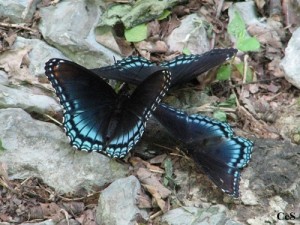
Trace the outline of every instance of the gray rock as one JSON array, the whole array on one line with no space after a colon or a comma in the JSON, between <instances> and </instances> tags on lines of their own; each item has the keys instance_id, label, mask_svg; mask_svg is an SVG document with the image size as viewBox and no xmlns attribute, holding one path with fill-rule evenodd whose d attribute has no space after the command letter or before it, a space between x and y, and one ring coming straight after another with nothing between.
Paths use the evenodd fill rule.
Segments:
<instances>
[{"instance_id":1,"label":"gray rock","mask_svg":"<svg viewBox=\"0 0 300 225\"><path fill-rule=\"evenodd\" d=\"M249 205L259 205L258 199L254 192L248 189L248 190L243 191L243 194L241 196L241 201L244 203L242 204Z\"/></svg>"},{"instance_id":2,"label":"gray rock","mask_svg":"<svg viewBox=\"0 0 300 225\"><path fill-rule=\"evenodd\" d=\"M117 4L110 7L99 19L98 26L113 26L117 21L122 21L125 27L129 28L133 27L142 23L148 22L158 17L162 14L165 9L168 9L175 5L181 1L175 0L171 0L165 1L157 0L147 1L149 0L132 1L127 4Z\"/></svg>"},{"instance_id":3,"label":"gray rock","mask_svg":"<svg viewBox=\"0 0 300 225\"><path fill-rule=\"evenodd\" d=\"M192 225L190 224L197 225L212 225L217 224L215 225L224 224L238 224L238 223L229 219L226 215L226 209L224 206L220 205L216 205L208 208L184 207L183 207L171 210L165 214L163 215L162 219L163 225Z\"/></svg>"},{"instance_id":4,"label":"gray rock","mask_svg":"<svg viewBox=\"0 0 300 225\"><path fill-rule=\"evenodd\" d=\"M30 115L20 109L0 109L0 139L2 143L2 147L0 153L0 161L8 166L8 173L11 179L25 179L32 176L40 178L47 184L53 187L56 191L64 193L76 191L83 188L89 190L95 186L101 186L121 177L124 177L127 172L127 166L120 164L109 158L97 153L90 153L75 151L71 148L65 135L61 129L53 124L36 120L30 117Z\"/></svg>"},{"instance_id":5,"label":"gray rock","mask_svg":"<svg viewBox=\"0 0 300 225\"><path fill-rule=\"evenodd\" d=\"M279 195L289 195L289 204L295 204L292 199L299 199L300 187L297 183L300 177L299 171L300 167L300 162L299 158L300 150L299 146L287 142L271 140L255 140L255 148L252 155L252 158L249 164L252 170L252 174L245 172L244 175L244 179L249 179L249 189L255 192L255 194L260 200L260 205L262 198Z\"/></svg>"},{"instance_id":6,"label":"gray rock","mask_svg":"<svg viewBox=\"0 0 300 225\"><path fill-rule=\"evenodd\" d=\"M257 14L255 3L254 1L247 1L245 2L239 2L235 3L230 7L228 12L229 16L229 17L231 20L234 16L235 11L238 11L246 24L248 26L252 24L260 23L258 19Z\"/></svg>"},{"instance_id":7,"label":"gray rock","mask_svg":"<svg viewBox=\"0 0 300 225\"><path fill-rule=\"evenodd\" d=\"M137 205L137 200L138 196L141 191L141 186L138 180L135 176L128 176L130 177L120 179L115 181L102 192L99 199L98 206L96 213L97 220L98 224L103 225L135 225L139 219L148 220L148 215L146 211L138 208Z\"/></svg>"},{"instance_id":8,"label":"gray rock","mask_svg":"<svg viewBox=\"0 0 300 225\"><path fill-rule=\"evenodd\" d=\"M24 0L6 0L4 1L0 1L0 13L1 17L7 17L9 18L11 22L16 23L25 22L29 22L32 18L35 11L37 4L42 0L30 0L32 1Z\"/></svg>"},{"instance_id":9,"label":"gray rock","mask_svg":"<svg viewBox=\"0 0 300 225\"><path fill-rule=\"evenodd\" d=\"M295 86L300 89L300 78L299 74L300 68L300 56L299 58L300 52L300 28L298 28L298 29L294 31L290 40L289 40L287 48L285 50L285 57L281 60L281 65L285 73L285 77L289 82Z\"/></svg>"},{"instance_id":10,"label":"gray rock","mask_svg":"<svg viewBox=\"0 0 300 225\"><path fill-rule=\"evenodd\" d=\"M55 48L47 44L43 41L36 39L26 39L22 37L17 37L16 41L12 47L14 49L21 49L25 47L31 47L31 50L28 55L30 60L29 69L32 75L39 76L44 75L45 73L44 68L46 60L47 61L51 58L57 58L68 59L65 55Z\"/></svg>"},{"instance_id":11,"label":"gray rock","mask_svg":"<svg viewBox=\"0 0 300 225\"><path fill-rule=\"evenodd\" d=\"M183 19L180 26L172 31L172 33L168 36L167 41L168 46L170 51L177 51L182 52L183 48L188 48L192 54L197 54L202 53L209 50L209 42L205 28L205 21L200 17L196 14L190 14Z\"/></svg>"},{"instance_id":12,"label":"gray rock","mask_svg":"<svg viewBox=\"0 0 300 225\"><path fill-rule=\"evenodd\" d=\"M118 60L120 57L108 49L96 42L94 32L94 28L98 20L101 13L100 8L96 6L94 1L68 0L64 0L55 5L40 9L41 17L41 22L39 26L41 32L46 41L57 48L74 61L89 68L94 68L114 63L113 62L113 55Z\"/></svg>"},{"instance_id":13,"label":"gray rock","mask_svg":"<svg viewBox=\"0 0 300 225\"><path fill-rule=\"evenodd\" d=\"M0 86L0 108L21 108L29 112L43 113L41 114L47 113L56 112L61 110L61 108L57 101L56 101L52 98L48 96L40 94L35 94L31 89L23 87L16 88L12 88L1 85Z\"/></svg>"},{"instance_id":14,"label":"gray rock","mask_svg":"<svg viewBox=\"0 0 300 225\"><path fill-rule=\"evenodd\" d=\"M7 73L1 70L0 71L0 84L7 85L8 83L8 77Z\"/></svg>"}]
</instances>

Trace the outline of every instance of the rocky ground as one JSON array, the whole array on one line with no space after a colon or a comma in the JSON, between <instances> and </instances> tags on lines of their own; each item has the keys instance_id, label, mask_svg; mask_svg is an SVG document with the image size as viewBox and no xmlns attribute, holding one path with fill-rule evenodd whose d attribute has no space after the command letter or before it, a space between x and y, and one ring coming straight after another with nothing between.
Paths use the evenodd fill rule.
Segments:
<instances>
[{"instance_id":1,"label":"rocky ground","mask_svg":"<svg viewBox=\"0 0 300 225\"><path fill-rule=\"evenodd\" d=\"M0 224L121 224L164 224L171 225L206 224L300 224L300 97L300 57L299 1L264 1L260 0L234 3L229 1L178 1L132 1L70 0L58 1L44 0L22 1L9 0L0 2L0 185ZM72 148L60 125L62 118L62 110L45 75L44 64L51 58L69 59L88 68L97 68L109 65L126 56L137 54L155 62L169 60L182 52L200 54L213 48L244 47L228 26L237 11L245 21L246 37L255 37L261 45L258 51L239 51L231 63L234 65L229 82L216 79L217 70L210 71L206 76L201 76L199 80L172 90L164 100L191 113L201 113L214 117L217 111L223 113L238 135L254 140L255 145L249 166L243 170L240 186L240 198L236 199L230 197L214 186L204 173L194 166L194 162L181 152L179 143L171 139L165 130L153 118L149 122L145 134L132 153L123 160L115 160L99 154L76 151ZM148 29L145 39L137 42L128 42L123 31L145 22ZM250 72L251 80L245 79ZM246 66L240 70L241 63Z\"/></svg>"}]
</instances>

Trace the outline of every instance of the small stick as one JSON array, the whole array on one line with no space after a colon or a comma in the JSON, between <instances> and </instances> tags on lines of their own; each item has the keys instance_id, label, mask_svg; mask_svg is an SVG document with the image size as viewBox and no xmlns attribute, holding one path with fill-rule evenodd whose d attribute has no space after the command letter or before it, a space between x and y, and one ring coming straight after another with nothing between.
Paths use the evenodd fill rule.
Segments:
<instances>
[{"instance_id":1,"label":"small stick","mask_svg":"<svg viewBox=\"0 0 300 225\"><path fill-rule=\"evenodd\" d=\"M33 32L34 33L38 33L38 31L34 29L28 27L24 24L12 24L0 22L0 27L5 27L12 28L21 29Z\"/></svg>"}]
</instances>

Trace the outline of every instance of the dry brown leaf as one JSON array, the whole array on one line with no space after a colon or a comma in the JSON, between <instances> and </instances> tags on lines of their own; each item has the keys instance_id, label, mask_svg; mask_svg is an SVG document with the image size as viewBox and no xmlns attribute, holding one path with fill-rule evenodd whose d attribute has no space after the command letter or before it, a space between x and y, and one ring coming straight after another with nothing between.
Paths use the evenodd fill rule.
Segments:
<instances>
[{"instance_id":1,"label":"dry brown leaf","mask_svg":"<svg viewBox=\"0 0 300 225\"><path fill-rule=\"evenodd\" d=\"M159 164L163 163L167 156L167 154L163 154L159 155L149 160L151 161L148 161L152 164Z\"/></svg>"},{"instance_id":2,"label":"dry brown leaf","mask_svg":"<svg viewBox=\"0 0 300 225\"><path fill-rule=\"evenodd\" d=\"M84 212L82 216L82 221L80 223L84 225L97 225L96 220L95 213L94 211L96 210L92 210L91 209L84 211Z\"/></svg>"},{"instance_id":3,"label":"dry brown leaf","mask_svg":"<svg viewBox=\"0 0 300 225\"><path fill-rule=\"evenodd\" d=\"M138 157L132 157L129 159L130 163L135 167L135 169L141 168L139 167L145 168L145 167L149 169L152 172L163 174L164 172L164 170L157 166L153 165L146 161L145 161Z\"/></svg>"},{"instance_id":4,"label":"dry brown leaf","mask_svg":"<svg viewBox=\"0 0 300 225\"><path fill-rule=\"evenodd\" d=\"M283 0L282 3L283 12L285 17L285 26L289 28L290 32L292 32L296 30L299 26L300 22L299 5L299 2L296 0Z\"/></svg>"},{"instance_id":5,"label":"dry brown leaf","mask_svg":"<svg viewBox=\"0 0 300 225\"><path fill-rule=\"evenodd\" d=\"M170 35L171 32L176 28L180 26L181 22L177 17L176 15L172 15L170 20L166 21L163 21L161 24L161 35L163 38Z\"/></svg>"},{"instance_id":6,"label":"dry brown leaf","mask_svg":"<svg viewBox=\"0 0 300 225\"><path fill-rule=\"evenodd\" d=\"M254 94L258 92L259 90L259 88L257 84L250 84L249 86L249 90L251 94Z\"/></svg>"},{"instance_id":7,"label":"dry brown leaf","mask_svg":"<svg viewBox=\"0 0 300 225\"><path fill-rule=\"evenodd\" d=\"M15 41L17 37L17 34L16 33L12 33L12 34L5 38L3 39L8 43L8 47L11 47Z\"/></svg>"},{"instance_id":8,"label":"dry brown leaf","mask_svg":"<svg viewBox=\"0 0 300 225\"><path fill-rule=\"evenodd\" d=\"M160 209L164 212L166 212L167 208L166 203L162 198L161 194L157 191L156 187L151 185L143 185L148 192L152 195L155 200L155 201Z\"/></svg>"},{"instance_id":9,"label":"dry brown leaf","mask_svg":"<svg viewBox=\"0 0 300 225\"><path fill-rule=\"evenodd\" d=\"M149 53L166 53L168 49L168 48L167 44L163 41L156 41L155 43L146 41L140 41L142 42L135 43L135 47L143 57L149 59L150 57Z\"/></svg>"},{"instance_id":10,"label":"dry brown leaf","mask_svg":"<svg viewBox=\"0 0 300 225\"><path fill-rule=\"evenodd\" d=\"M74 216L74 215L78 215L82 213L83 212L85 207L83 202L65 202L67 203L63 203L63 206L68 212L69 213Z\"/></svg>"},{"instance_id":11,"label":"dry brown leaf","mask_svg":"<svg viewBox=\"0 0 300 225\"><path fill-rule=\"evenodd\" d=\"M139 168L137 172L137 175L139 179L143 184L150 185L154 186L158 192L159 192L162 197L163 198L164 198L168 197L171 193L171 191L162 185L159 180L155 175L145 168Z\"/></svg>"},{"instance_id":12,"label":"dry brown leaf","mask_svg":"<svg viewBox=\"0 0 300 225\"><path fill-rule=\"evenodd\" d=\"M138 195L137 202L137 206L140 208L152 208L151 200L149 196L146 194L142 192Z\"/></svg>"},{"instance_id":13,"label":"dry brown leaf","mask_svg":"<svg viewBox=\"0 0 300 225\"><path fill-rule=\"evenodd\" d=\"M267 90L273 93L277 93L280 89L282 87L273 84L272 82L271 84L269 84L267 89L269 89Z\"/></svg>"},{"instance_id":14,"label":"dry brown leaf","mask_svg":"<svg viewBox=\"0 0 300 225\"><path fill-rule=\"evenodd\" d=\"M60 214L61 208L55 203L40 203L40 205L33 207L29 209L29 218L30 220L35 219L46 219L50 218L54 219L55 217L55 221L58 221L64 218L64 216L61 212Z\"/></svg>"},{"instance_id":15,"label":"dry brown leaf","mask_svg":"<svg viewBox=\"0 0 300 225\"><path fill-rule=\"evenodd\" d=\"M152 20L154 21L149 22L147 26L148 28L148 37L153 37L153 36L155 37L159 35L160 31L160 25L158 21L156 20Z\"/></svg>"}]
</instances>

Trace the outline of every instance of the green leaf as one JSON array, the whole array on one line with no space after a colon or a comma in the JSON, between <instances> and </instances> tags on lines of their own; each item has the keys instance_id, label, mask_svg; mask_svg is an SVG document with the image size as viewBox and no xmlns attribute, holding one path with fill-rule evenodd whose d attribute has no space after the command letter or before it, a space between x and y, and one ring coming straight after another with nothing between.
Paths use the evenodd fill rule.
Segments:
<instances>
[{"instance_id":1,"label":"green leaf","mask_svg":"<svg viewBox=\"0 0 300 225\"><path fill-rule=\"evenodd\" d=\"M237 40L237 48L242 51L258 51L260 48L260 44L256 37L251 37L247 32L245 23L239 12L235 11L234 14L234 15L231 21L228 25L228 33L235 37Z\"/></svg>"},{"instance_id":2,"label":"green leaf","mask_svg":"<svg viewBox=\"0 0 300 225\"><path fill-rule=\"evenodd\" d=\"M243 19L240 14L236 11L235 11L233 19L231 21L228 25L228 33L232 35L237 38L244 37L246 33L246 26Z\"/></svg>"},{"instance_id":3,"label":"green leaf","mask_svg":"<svg viewBox=\"0 0 300 225\"><path fill-rule=\"evenodd\" d=\"M222 102L217 105L220 107L227 107L232 108L236 106L236 98L235 94L231 94L229 98L224 102Z\"/></svg>"},{"instance_id":4,"label":"green leaf","mask_svg":"<svg viewBox=\"0 0 300 225\"><path fill-rule=\"evenodd\" d=\"M127 41L132 42L138 42L146 39L148 34L147 25L148 24L140 24L130 29L126 29L125 32L125 37Z\"/></svg>"},{"instance_id":5,"label":"green leaf","mask_svg":"<svg viewBox=\"0 0 300 225\"><path fill-rule=\"evenodd\" d=\"M253 80L253 75L252 71L250 67L247 67L246 76L246 82L252 82ZM235 64L235 65L237 69L241 75L242 77L244 73L244 63L242 62L238 64Z\"/></svg>"},{"instance_id":6,"label":"green leaf","mask_svg":"<svg viewBox=\"0 0 300 225\"><path fill-rule=\"evenodd\" d=\"M231 65L223 65L218 69L217 74L217 75L216 79L220 81L228 80L230 78L231 72Z\"/></svg>"},{"instance_id":7,"label":"green leaf","mask_svg":"<svg viewBox=\"0 0 300 225\"><path fill-rule=\"evenodd\" d=\"M166 9L165 9L161 15L156 19L158 20L162 20L168 17L171 13L171 11L170 11Z\"/></svg>"},{"instance_id":8,"label":"green leaf","mask_svg":"<svg viewBox=\"0 0 300 225\"><path fill-rule=\"evenodd\" d=\"M185 47L184 47L182 51L183 54L186 55L191 55L191 53L189 49Z\"/></svg>"},{"instance_id":9,"label":"green leaf","mask_svg":"<svg viewBox=\"0 0 300 225\"><path fill-rule=\"evenodd\" d=\"M245 52L246 51L258 51L260 48L260 44L258 40L254 37L250 37L246 38L239 38L237 42L237 48L240 50Z\"/></svg>"},{"instance_id":10,"label":"green leaf","mask_svg":"<svg viewBox=\"0 0 300 225\"><path fill-rule=\"evenodd\" d=\"M225 122L227 119L226 113L220 110L216 111L213 113L213 118L214 118L220 121Z\"/></svg>"},{"instance_id":11,"label":"green leaf","mask_svg":"<svg viewBox=\"0 0 300 225\"><path fill-rule=\"evenodd\" d=\"M4 151L7 150L3 147L2 142L0 139L0 151Z\"/></svg>"}]
</instances>

